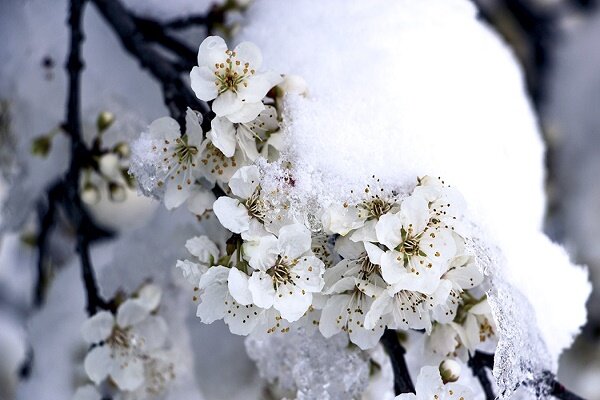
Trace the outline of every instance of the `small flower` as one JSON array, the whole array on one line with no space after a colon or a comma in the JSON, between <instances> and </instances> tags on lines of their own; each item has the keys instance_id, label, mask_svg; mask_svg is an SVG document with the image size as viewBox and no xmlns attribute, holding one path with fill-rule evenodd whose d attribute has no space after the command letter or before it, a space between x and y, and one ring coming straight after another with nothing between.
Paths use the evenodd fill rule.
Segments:
<instances>
[{"instance_id":1,"label":"small flower","mask_svg":"<svg viewBox=\"0 0 600 400\"><path fill-rule=\"evenodd\" d=\"M280 312L282 317L291 322L298 320L309 308L312 302L312 294L320 292L324 284L323 276L324 270L324 263L312 254L311 247L311 234L307 228L300 224L286 225L280 229L278 238L273 235L263 236L252 242L247 242L243 244L244 257L248 260L251 267L255 269L248 282L248 287L252 297L252 302L262 308L268 309L273 307Z\"/></svg>"},{"instance_id":2,"label":"small flower","mask_svg":"<svg viewBox=\"0 0 600 400\"><path fill-rule=\"evenodd\" d=\"M253 44L249 42L240 43L234 50L229 50L223 39L216 36L209 36L201 43L198 55L198 66L194 67L190 74L192 88L198 98L205 101L213 100L212 109L218 117L227 117L232 123L245 123L254 120L264 108L262 100L270 89L281 81L281 76L271 72L260 73L259 70L262 64L262 56L260 50Z\"/></svg>"},{"instance_id":3,"label":"small flower","mask_svg":"<svg viewBox=\"0 0 600 400\"><path fill-rule=\"evenodd\" d=\"M347 332L351 341L364 350L374 347L382 336L386 323L383 318L373 327L369 329L364 326L365 317L372 304L375 297L381 295L386 286L379 273L379 266L371 262L363 242L354 242L342 237L336 242L336 250L344 259L333 267L326 270L324 277L326 288L323 293L330 295L322 311L319 328L324 337L330 337L342 331ZM372 245L367 242L366 246Z\"/></svg>"},{"instance_id":4,"label":"small flower","mask_svg":"<svg viewBox=\"0 0 600 400\"><path fill-rule=\"evenodd\" d=\"M260 195L260 175L258 167L254 166L247 166L239 169L231 178L229 182L229 186L233 195L238 198L223 196L214 201L213 209L215 214L223 226L232 232L240 234L245 238L259 236L266 234L262 225L264 221L265 213L265 205Z\"/></svg>"},{"instance_id":5,"label":"small flower","mask_svg":"<svg viewBox=\"0 0 600 400\"><path fill-rule=\"evenodd\" d=\"M437 226L436 214L430 210L428 202L422 196L414 194L403 200L399 213L387 213L380 217L375 228L378 242L384 244L388 249L381 257L382 276L389 284L401 284L404 289L431 293L438 285L439 278L448 266L449 260L456 255L457 247L452 230Z\"/></svg>"},{"instance_id":6,"label":"small flower","mask_svg":"<svg viewBox=\"0 0 600 400\"><path fill-rule=\"evenodd\" d=\"M137 179L143 192L159 198L164 192L164 202L167 209L177 208L191 196L197 176L196 172L200 163L200 156L203 150L203 135L200 123L201 116L194 111L188 108L186 115L186 134L181 137L179 124L173 119L169 117L160 118L152 122L149 127L132 146L131 172Z\"/></svg>"},{"instance_id":7,"label":"small flower","mask_svg":"<svg viewBox=\"0 0 600 400\"><path fill-rule=\"evenodd\" d=\"M130 391L136 390L144 384L145 371L144 363L154 350L161 348L164 344L167 336L167 324L161 317L150 314L159 306L161 294L160 289L153 285L146 285L141 289L138 297L129 299L120 305L117 311L116 317L108 311L101 311L85 321L82 327L82 334L85 341L93 345L84 362L86 372L91 380L97 385L109 376L121 390Z\"/></svg>"},{"instance_id":8,"label":"small flower","mask_svg":"<svg viewBox=\"0 0 600 400\"><path fill-rule=\"evenodd\" d=\"M184 278L194 285L198 285L200 278L211 266L216 264L219 258L220 251L214 242L210 240L207 236L202 235L187 240L185 246L189 253L197 258L198 262L193 262L189 260L178 260L175 267L181 269Z\"/></svg>"},{"instance_id":9,"label":"small flower","mask_svg":"<svg viewBox=\"0 0 600 400\"><path fill-rule=\"evenodd\" d=\"M439 368L432 366L424 366L420 371L415 386L416 394L411 393L401 394L395 397L395 400L429 400L433 399L438 400L473 400L474 394L470 388L456 383L450 383L444 384L440 375Z\"/></svg>"},{"instance_id":10,"label":"small flower","mask_svg":"<svg viewBox=\"0 0 600 400\"><path fill-rule=\"evenodd\" d=\"M218 117L214 118L211 122L211 131L207 134L213 145L219 149L227 157L234 157L237 146L247 159L254 162L259 155L257 149L256 140L265 140L268 134L279 129L279 125L277 118L277 112L273 106L267 106L253 121L245 123L233 123L226 118Z\"/></svg>"}]
</instances>

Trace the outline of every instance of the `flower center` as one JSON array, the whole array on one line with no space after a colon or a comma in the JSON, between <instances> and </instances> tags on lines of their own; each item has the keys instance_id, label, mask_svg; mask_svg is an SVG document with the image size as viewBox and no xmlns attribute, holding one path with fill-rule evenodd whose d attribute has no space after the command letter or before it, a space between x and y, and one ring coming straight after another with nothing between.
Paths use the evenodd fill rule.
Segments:
<instances>
[{"instance_id":1,"label":"flower center","mask_svg":"<svg viewBox=\"0 0 600 400\"><path fill-rule=\"evenodd\" d=\"M253 217L257 219L263 223L265 216L265 208L263 200L260 197L260 187L257 187L251 196L243 203L248 211L249 216Z\"/></svg>"},{"instance_id":2,"label":"flower center","mask_svg":"<svg viewBox=\"0 0 600 400\"><path fill-rule=\"evenodd\" d=\"M164 156L162 160L167 167L165 175L165 179L172 179L170 180L180 179L183 184L192 185L192 179L191 168L197 167L196 166L195 158L198 153L197 147L188 144L185 136L182 138L177 138L174 144L165 138L164 142L164 146L162 149ZM158 185L161 186L164 184L164 180L159 180ZM182 191L182 184L178 184L177 188ZM156 150L156 146L152 149Z\"/></svg>"},{"instance_id":3,"label":"flower center","mask_svg":"<svg viewBox=\"0 0 600 400\"><path fill-rule=\"evenodd\" d=\"M228 167L237 167L237 163L235 154L232 158L226 157L220 150L211 143L208 143L205 152L203 152L203 157L201 160L202 163L210 169L210 173L214 175L223 175L225 171Z\"/></svg>"},{"instance_id":4,"label":"flower center","mask_svg":"<svg viewBox=\"0 0 600 400\"><path fill-rule=\"evenodd\" d=\"M214 73L216 78L215 83L218 88L218 93L221 94L227 91L238 92L240 86L247 87L248 83L246 79L255 73L255 70L250 68L250 64L247 62L242 64L241 60L236 60L237 54L231 50L227 50L226 53L228 57L225 63L215 63L215 69Z\"/></svg>"},{"instance_id":5,"label":"flower center","mask_svg":"<svg viewBox=\"0 0 600 400\"><path fill-rule=\"evenodd\" d=\"M268 271L267 269L267 274L271 276L275 291L280 285L284 285L289 283L294 284L293 278L291 272L291 266L280 257L279 256L276 262Z\"/></svg>"},{"instance_id":6,"label":"flower center","mask_svg":"<svg viewBox=\"0 0 600 400\"><path fill-rule=\"evenodd\" d=\"M367 219L379 219L383 215L391 210L392 205L386 201L378 197L364 202L359 206L367 212Z\"/></svg>"},{"instance_id":7,"label":"flower center","mask_svg":"<svg viewBox=\"0 0 600 400\"><path fill-rule=\"evenodd\" d=\"M107 343L112 347L117 347L127 349L129 349L132 344L128 330L115 325L112 332L110 337L107 339Z\"/></svg>"},{"instance_id":8,"label":"flower center","mask_svg":"<svg viewBox=\"0 0 600 400\"><path fill-rule=\"evenodd\" d=\"M367 279L371 276L378 271L378 265L372 263L365 252L360 257L358 261L359 261L361 270L360 271L360 275L361 279Z\"/></svg>"}]
</instances>

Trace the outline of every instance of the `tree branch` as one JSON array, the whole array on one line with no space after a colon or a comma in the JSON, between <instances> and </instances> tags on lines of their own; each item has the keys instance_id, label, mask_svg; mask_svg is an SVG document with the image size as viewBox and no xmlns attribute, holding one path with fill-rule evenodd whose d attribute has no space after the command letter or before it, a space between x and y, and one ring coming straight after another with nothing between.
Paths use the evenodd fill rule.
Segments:
<instances>
[{"instance_id":1,"label":"tree branch","mask_svg":"<svg viewBox=\"0 0 600 400\"><path fill-rule=\"evenodd\" d=\"M381 339L382 344L389 356L394 373L394 386L395 394L398 395L404 393L415 393L415 389L409 373L407 365L404 356L405 350L400 342L396 331L391 329L386 329Z\"/></svg>"},{"instance_id":2,"label":"tree branch","mask_svg":"<svg viewBox=\"0 0 600 400\"><path fill-rule=\"evenodd\" d=\"M479 381L487 400L492 400L496 397L493 390L492 384L487 373L486 368L493 370L494 354L489 354L478 351L476 351L473 356L469 356L468 365Z\"/></svg>"}]
</instances>

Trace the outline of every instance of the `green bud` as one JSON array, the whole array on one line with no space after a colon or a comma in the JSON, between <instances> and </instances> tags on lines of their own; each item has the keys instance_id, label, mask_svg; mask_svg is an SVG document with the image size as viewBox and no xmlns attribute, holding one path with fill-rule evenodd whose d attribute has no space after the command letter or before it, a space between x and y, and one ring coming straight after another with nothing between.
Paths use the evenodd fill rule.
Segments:
<instances>
[{"instance_id":1,"label":"green bud","mask_svg":"<svg viewBox=\"0 0 600 400\"><path fill-rule=\"evenodd\" d=\"M110 199L114 202L123 202L126 198L126 194L125 187L122 185L118 183L113 182L109 182L108 186L109 188L109 193Z\"/></svg>"},{"instance_id":2,"label":"green bud","mask_svg":"<svg viewBox=\"0 0 600 400\"><path fill-rule=\"evenodd\" d=\"M80 194L81 200L85 203L91 205L98 203L100 199L100 193L98 188L93 184L89 182L84 184Z\"/></svg>"},{"instance_id":3,"label":"green bud","mask_svg":"<svg viewBox=\"0 0 600 400\"><path fill-rule=\"evenodd\" d=\"M50 151L52 147L52 135L43 135L35 138L32 143L31 149L31 153L36 156L46 157Z\"/></svg>"},{"instance_id":4,"label":"green bud","mask_svg":"<svg viewBox=\"0 0 600 400\"><path fill-rule=\"evenodd\" d=\"M111 126L115 119L115 117L113 113L106 111L104 111L99 114L96 121L97 127L99 133L103 133L106 130Z\"/></svg>"},{"instance_id":5,"label":"green bud","mask_svg":"<svg viewBox=\"0 0 600 400\"><path fill-rule=\"evenodd\" d=\"M129 144L125 142L119 142L114 146L112 151L122 158L129 158L129 157L131 153Z\"/></svg>"}]
</instances>

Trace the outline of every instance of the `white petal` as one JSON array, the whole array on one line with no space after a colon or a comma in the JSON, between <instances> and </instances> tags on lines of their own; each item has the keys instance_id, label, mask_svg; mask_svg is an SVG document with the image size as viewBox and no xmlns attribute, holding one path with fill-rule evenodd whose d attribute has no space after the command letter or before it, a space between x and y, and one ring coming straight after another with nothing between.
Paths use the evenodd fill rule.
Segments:
<instances>
[{"instance_id":1,"label":"white petal","mask_svg":"<svg viewBox=\"0 0 600 400\"><path fill-rule=\"evenodd\" d=\"M456 255L456 243L451 230L445 229L437 229L432 231L427 230L420 242L420 249L428 255L430 259L437 263L442 263L446 268L449 260Z\"/></svg>"},{"instance_id":2,"label":"white petal","mask_svg":"<svg viewBox=\"0 0 600 400\"><path fill-rule=\"evenodd\" d=\"M178 260L175 267L181 269L183 277L190 283L196 286L198 285L201 277L207 270L207 266L197 264L192 262L188 260Z\"/></svg>"},{"instance_id":3,"label":"white petal","mask_svg":"<svg viewBox=\"0 0 600 400\"><path fill-rule=\"evenodd\" d=\"M162 294L162 290L158 285L152 284L145 284L140 290L138 294L138 298L141 304L145 306L149 311L155 310L159 305L161 300Z\"/></svg>"},{"instance_id":4,"label":"white petal","mask_svg":"<svg viewBox=\"0 0 600 400\"><path fill-rule=\"evenodd\" d=\"M424 399L432 399L439 393L439 389L443 387L443 383L440 375L438 367L430 366L422 367L417 378L415 388L418 395Z\"/></svg>"},{"instance_id":5,"label":"white petal","mask_svg":"<svg viewBox=\"0 0 600 400\"><path fill-rule=\"evenodd\" d=\"M74 394L71 400L101 400L102 398L101 394L98 391L95 386L89 384L84 386L79 387Z\"/></svg>"},{"instance_id":6,"label":"white petal","mask_svg":"<svg viewBox=\"0 0 600 400\"><path fill-rule=\"evenodd\" d=\"M403 263L403 254L399 252L395 251L388 251L381 255L380 259L380 263L382 275L383 279L389 284L393 284L401 280L407 273Z\"/></svg>"},{"instance_id":7,"label":"white petal","mask_svg":"<svg viewBox=\"0 0 600 400\"><path fill-rule=\"evenodd\" d=\"M412 195L405 199L404 199L401 205L400 215L403 227L407 230L412 227L412 233L416 234L422 232L425 228L429 220L429 209L427 201L423 197L416 195Z\"/></svg>"},{"instance_id":8,"label":"white petal","mask_svg":"<svg viewBox=\"0 0 600 400\"><path fill-rule=\"evenodd\" d=\"M168 328L165 320L159 316L151 316L132 327L133 334L142 341L142 346L145 351L155 350L163 346L167 338Z\"/></svg>"},{"instance_id":9,"label":"white petal","mask_svg":"<svg viewBox=\"0 0 600 400\"><path fill-rule=\"evenodd\" d=\"M213 203L213 210L222 225L227 229L235 233L240 233L249 229L250 218L247 208L237 200L226 196L221 196Z\"/></svg>"},{"instance_id":10,"label":"white petal","mask_svg":"<svg viewBox=\"0 0 600 400\"><path fill-rule=\"evenodd\" d=\"M265 108L264 104L260 100L255 102L244 102L241 108L234 112L227 114L227 119L233 123L247 123L257 118L258 116Z\"/></svg>"},{"instance_id":11,"label":"white petal","mask_svg":"<svg viewBox=\"0 0 600 400\"><path fill-rule=\"evenodd\" d=\"M189 198L188 197L187 207L189 211L197 215L202 215L208 210L213 208L213 204L216 199L215 195L209 190L202 189L200 190L193 190Z\"/></svg>"},{"instance_id":12,"label":"white petal","mask_svg":"<svg viewBox=\"0 0 600 400\"><path fill-rule=\"evenodd\" d=\"M121 390L132 391L140 387L144 381L144 366L141 359L133 357L120 357L118 351L112 366L111 377Z\"/></svg>"},{"instance_id":13,"label":"white petal","mask_svg":"<svg viewBox=\"0 0 600 400\"><path fill-rule=\"evenodd\" d=\"M297 286L290 284L278 286L274 299L273 307L280 312L283 318L290 322L294 322L301 318L308 309L312 301L312 293L304 291Z\"/></svg>"},{"instance_id":14,"label":"white petal","mask_svg":"<svg viewBox=\"0 0 600 400\"><path fill-rule=\"evenodd\" d=\"M201 147L203 139L203 133L201 125L202 119L202 115L196 112L188 107L186 113L186 133L187 141L188 145L192 146L196 146L197 150Z\"/></svg>"},{"instance_id":15,"label":"white petal","mask_svg":"<svg viewBox=\"0 0 600 400\"><path fill-rule=\"evenodd\" d=\"M207 36L199 46L198 59L198 65L212 67L216 64L223 62L227 59L227 53L228 48L223 38L216 36Z\"/></svg>"},{"instance_id":16,"label":"white petal","mask_svg":"<svg viewBox=\"0 0 600 400\"><path fill-rule=\"evenodd\" d=\"M236 129L233 124L227 118L221 117L215 117L211 122L211 140L214 146L218 148L227 157L231 157L234 155L236 146Z\"/></svg>"},{"instance_id":17,"label":"white petal","mask_svg":"<svg viewBox=\"0 0 600 400\"><path fill-rule=\"evenodd\" d=\"M369 258L370 262L374 264L379 265L381 264L381 259L383 255L385 252L381 249L375 245L371 243L364 243L364 246Z\"/></svg>"},{"instance_id":18,"label":"white petal","mask_svg":"<svg viewBox=\"0 0 600 400\"><path fill-rule=\"evenodd\" d=\"M322 219L323 228L330 233L336 233L345 236L352 230L359 228L364 224L364 220L359 217L359 209L354 206L344 206L340 204L333 204L327 208L323 214Z\"/></svg>"},{"instance_id":19,"label":"white petal","mask_svg":"<svg viewBox=\"0 0 600 400\"><path fill-rule=\"evenodd\" d=\"M385 293L383 293L373 301L369 310L365 315L364 326L367 329L374 329L380 322L382 318L389 310L390 306L392 303L392 298Z\"/></svg>"},{"instance_id":20,"label":"white petal","mask_svg":"<svg viewBox=\"0 0 600 400\"><path fill-rule=\"evenodd\" d=\"M224 321L229 327L231 333L238 335L248 335L255 329L260 319L264 314L264 310L261 309L252 304L246 305L240 305L230 298L231 306L225 316Z\"/></svg>"},{"instance_id":21,"label":"white petal","mask_svg":"<svg viewBox=\"0 0 600 400\"><path fill-rule=\"evenodd\" d=\"M218 117L223 117L236 112L242 108L244 104L238 96L238 95L230 91L225 92L220 94L214 101L212 105L212 109Z\"/></svg>"},{"instance_id":22,"label":"white petal","mask_svg":"<svg viewBox=\"0 0 600 400\"><path fill-rule=\"evenodd\" d=\"M381 216L375 228L378 241L392 250L396 248L402 241L401 232L402 226L402 222L399 214L394 214L388 213Z\"/></svg>"},{"instance_id":23,"label":"white petal","mask_svg":"<svg viewBox=\"0 0 600 400\"><path fill-rule=\"evenodd\" d=\"M229 185L233 194L242 199L247 199L254 193L260 182L260 173L258 167L254 165L239 168L234 175L230 178Z\"/></svg>"},{"instance_id":24,"label":"white petal","mask_svg":"<svg viewBox=\"0 0 600 400\"><path fill-rule=\"evenodd\" d=\"M348 314L347 310L351 297L352 296L343 294L341 295L334 295L330 297L322 311L319 326L320 331L324 337L328 338L342 331L342 329L347 325Z\"/></svg>"},{"instance_id":25,"label":"white petal","mask_svg":"<svg viewBox=\"0 0 600 400\"><path fill-rule=\"evenodd\" d=\"M323 273L325 268L322 261L314 256L307 256L301 258L291 269L291 273L294 278L294 281L300 288L310 292L320 292L324 285Z\"/></svg>"},{"instance_id":26,"label":"white petal","mask_svg":"<svg viewBox=\"0 0 600 400\"><path fill-rule=\"evenodd\" d=\"M116 320L118 325L123 328L131 326L140 322L148 317L150 311L142 302L137 299L128 299L120 305L117 311L117 315Z\"/></svg>"},{"instance_id":27,"label":"white petal","mask_svg":"<svg viewBox=\"0 0 600 400\"><path fill-rule=\"evenodd\" d=\"M290 260L295 259L311 249L311 243L312 243L310 231L302 224L294 224L290 225L286 225L279 230L278 246L281 254L287 256Z\"/></svg>"},{"instance_id":28,"label":"white petal","mask_svg":"<svg viewBox=\"0 0 600 400\"><path fill-rule=\"evenodd\" d=\"M483 279L483 275L479 270L473 258L469 256L461 256L456 258L452 261L450 269L444 274L444 278L451 281L463 290L472 288L482 283Z\"/></svg>"},{"instance_id":29,"label":"white petal","mask_svg":"<svg viewBox=\"0 0 600 400\"><path fill-rule=\"evenodd\" d=\"M205 235L201 235L192 238L186 241L185 246L190 253L198 258L201 263L207 264L211 261L216 262L219 258L219 250L217 246L209 237Z\"/></svg>"},{"instance_id":30,"label":"white petal","mask_svg":"<svg viewBox=\"0 0 600 400\"><path fill-rule=\"evenodd\" d=\"M81 331L84 340L89 343L97 343L109 337L113 329L115 321L112 313L105 311L101 311L85 321L82 326Z\"/></svg>"},{"instance_id":31,"label":"white petal","mask_svg":"<svg viewBox=\"0 0 600 400\"><path fill-rule=\"evenodd\" d=\"M109 374L111 370L113 361L111 357L111 352L109 347L105 345L92 348L85 358L84 363L84 368L89 378L96 384L101 383Z\"/></svg>"},{"instance_id":32,"label":"white petal","mask_svg":"<svg viewBox=\"0 0 600 400\"><path fill-rule=\"evenodd\" d=\"M364 244L361 242L354 242L347 238L342 236L336 240L334 248L337 253L343 258L347 260L355 260L359 258L365 250Z\"/></svg>"},{"instance_id":33,"label":"white petal","mask_svg":"<svg viewBox=\"0 0 600 400\"><path fill-rule=\"evenodd\" d=\"M268 309L272 306L276 295L272 279L269 275L262 271L255 271L249 279L248 284L249 291L251 291L253 303L262 308Z\"/></svg>"},{"instance_id":34,"label":"white petal","mask_svg":"<svg viewBox=\"0 0 600 400\"><path fill-rule=\"evenodd\" d=\"M255 70L259 70L262 65L262 55L260 49L253 43L246 41L237 45L234 50L236 54L236 58L241 61L242 64L249 63L249 67Z\"/></svg>"},{"instance_id":35,"label":"white petal","mask_svg":"<svg viewBox=\"0 0 600 400\"><path fill-rule=\"evenodd\" d=\"M240 125L237 130L237 139L239 147L242 152L246 158L253 162L257 159L259 155L257 147L256 142L255 136L250 132L242 125Z\"/></svg>"},{"instance_id":36,"label":"white petal","mask_svg":"<svg viewBox=\"0 0 600 400\"><path fill-rule=\"evenodd\" d=\"M194 66L190 73L191 88L199 99L205 101L209 101L215 99L218 94L218 87L216 83L215 75L211 69L205 66L198 67Z\"/></svg>"},{"instance_id":37,"label":"white petal","mask_svg":"<svg viewBox=\"0 0 600 400\"><path fill-rule=\"evenodd\" d=\"M249 261L252 268L265 271L269 268L274 265L279 254L278 245L278 241L276 237L270 234L268 235L259 237L256 241L245 242L243 245L244 258Z\"/></svg>"},{"instance_id":38,"label":"white petal","mask_svg":"<svg viewBox=\"0 0 600 400\"><path fill-rule=\"evenodd\" d=\"M360 241L369 242L377 242L376 226L378 221L374 219L365 222L363 226L357 229L351 234L350 239L351 240L356 242Z\"/></svg>"},{"instance_id":39,"label":"white petal","mask_svg":"<svg viewBox=\"0 0 600 400\"><path fill-rule=\"evenodd\" d=\"M182 184L176 180L168 180L164 197L164 201L165 207L169 210L179 207L182 204L187 200L191 193L189 185Z\"/></svg>"},{"instance_id":40,"label":"white petal","mask_svg":"<svg viewBox=\"0 0 600 400\"><path fill-rule=\"evenodd\" d=\"M242 99L247 103L261 102L269 90L282 81L282 76L271 71L262 73L254 75L247 79L247 85L240 88L238 92L241 99Z\"/></svg>"},{"instance_id":41,"label":"white petal","mask_svg":"<svg viewBox=\"0 0 600 400\"><path fill-rule=\"evenodd\" d=\"M227 281L230 269L222 266L217 266L209 269L201 278L199 283L199 287L202 291L200 298L200 303L198 306L196 315L200 318L203 323L209 324L224 317L226 307L225 302L228 294Z\"/></svg>"},{"instance_id":42,"label":"white petal","mask_svg":"<svg viewBox=\"0 0 600 400\"><path fill-rule=\"evenodd\" d=\"M163 117L155 120L150 124L148 128L150 136L154 139L162 139L173 140L180 137L180 128L178 123L173 118L167 117Z\"/></svg>"},{"instance_id":43,"label":"white petal","mask_svg":"<svg viewBox=\"0 0 600 400\"><path fill-rule=\"evenodd\" d=\"M242 305L247 305L252 303L252 294L249 289L249 279L248 275L247 275L236 268L231 268L228 277L228 288L229 292L236 302Z\"/></svg>"}]
</instances>

